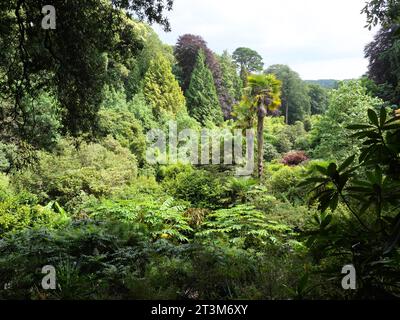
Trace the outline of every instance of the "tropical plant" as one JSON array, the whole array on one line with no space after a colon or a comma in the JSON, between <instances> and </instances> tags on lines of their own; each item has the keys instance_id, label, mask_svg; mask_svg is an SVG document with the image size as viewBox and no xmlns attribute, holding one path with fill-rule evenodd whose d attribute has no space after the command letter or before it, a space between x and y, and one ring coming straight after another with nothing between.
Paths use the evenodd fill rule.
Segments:
<instances>
[{"instance_id":1,"label":"tropical plant","mask_svg":"<svg viewBox=\"0 0 400 320\"><path fill-rule=\"evenodd\" d=\"M244 113L244 117L247 118L249 123L252 123L255 117L257 120L258 162L257 170L258 176L262 178L263 172L264 128L264 120L270 110L275 110L279 107L281 102L280 97L281 82L276 79L274 75L252 75L248 77L248 86L245 90L245 94L240 106L239 112ZM239 116L243 116L243 114Z\"/></svg>"},{"instance_id":2,"label":"tropical plant","mask_svg":"<svg viewBox=\"0 0 400 320\"><path fill-rule=\"evenodd\" d=\"M399 283L394 274L398 273L400 230L400 215L398 211L400 203L400 139L400 117L388 117L386 109L382 107L379 115L372 109L368 110L368 123L352 124L347 128L357 131L353 136L363 142L357 166L353 164L356 158L356 154L350 157L340 165L331 162L328 166L315 166L317 173L305 180L302 185L312 185L312 200L318 201L321 216L315 218L319 225L318 229L309 234L309 245L316 245L322 257L342 250L341 254L351 259L357 270L360 288L359 293L362 297L387 297L393 294L399 294ZM350 216L340 221L336 220L334 215L326 212L329 208L333 212L338 209L339 203L343 205Z\"/></svg>"}]
</instances>

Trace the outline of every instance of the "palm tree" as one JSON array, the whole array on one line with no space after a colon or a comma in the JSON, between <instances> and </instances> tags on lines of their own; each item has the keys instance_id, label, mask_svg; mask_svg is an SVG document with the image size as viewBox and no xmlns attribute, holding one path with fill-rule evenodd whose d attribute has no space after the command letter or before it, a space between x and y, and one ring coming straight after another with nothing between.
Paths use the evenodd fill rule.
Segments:
<instances>
[{"instance_id":1,"label":"palm tree","mask_svg":"<svg viewBox=\"0 0 400 320\"><path fill-rule=\"evenodd\" d=\"M264 145L264 120L268 113L268 111L276 110L281 104L281 99L280 99L282 83L272 74L250 75L248 78L248 85L245 91L245 96L244 96L239 110L245 110L244 118L248 124L253 122L256 117L257 119L257 129L258 151L258 176L261 178L263 174L264 166L263 168Z\"/></svg>"}]
</instances>

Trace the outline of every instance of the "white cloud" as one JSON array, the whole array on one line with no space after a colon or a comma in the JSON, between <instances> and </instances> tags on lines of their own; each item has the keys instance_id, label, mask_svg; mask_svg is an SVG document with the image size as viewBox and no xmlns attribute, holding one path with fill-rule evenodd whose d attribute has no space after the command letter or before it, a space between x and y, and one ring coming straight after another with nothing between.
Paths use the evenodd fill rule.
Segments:
<instances>
[{"instance_id":1,"label":"white cloud","mask_svg":"<svg viewBox=\"0 0 400 320\"><path fill-rule=\"evenodd\" d=\"M364 27L366 19L360 12L366 0L246 0L175 0L173 12L168 13L172 28L172 33L165 33L159 27L155 27L163 40L170 44L175 44L178 37L183 34L190 33L200 35L208 42L210 48L219 53L226 49L232 51L241 46L249 47L258 51L264 58L266 65L278 63L284 63L289 65L297 71L304 79L332 78L341 79L360 77L366 70L367 63L363 57L364 46L372 40L373 32L369 31Z\"/></svg>"}]
</instances>

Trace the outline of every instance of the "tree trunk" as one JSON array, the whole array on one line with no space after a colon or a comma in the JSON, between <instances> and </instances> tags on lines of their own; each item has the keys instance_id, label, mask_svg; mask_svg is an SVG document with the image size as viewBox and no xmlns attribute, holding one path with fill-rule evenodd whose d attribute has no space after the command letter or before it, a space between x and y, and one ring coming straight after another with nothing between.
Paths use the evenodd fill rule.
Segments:
<instances>
[{"instance_id":1,"label":"tree trunk","mask_svg":"<svg viewBox=\"0 0 400 320\"><path fill-rule=\"evenodd\" d=\"M264 145L264 137L263 133L264 129L264 121L265 115L260 115L259 113L258 118L257 132L258 152L258 177L261 179L263 175L264 165L263 167Z\"/></svg>"},{"instance_id":2,"label":"tree trunk","mask_svg":"<svg viewBox=\"0 0 400 320\"><path fill-rule=\"evenodd\" d=\"M289 122L289 103L287 100L286 107L286 115L285 120L286 118L286 123L288 126Z\"/></svg>"}]
</instances>

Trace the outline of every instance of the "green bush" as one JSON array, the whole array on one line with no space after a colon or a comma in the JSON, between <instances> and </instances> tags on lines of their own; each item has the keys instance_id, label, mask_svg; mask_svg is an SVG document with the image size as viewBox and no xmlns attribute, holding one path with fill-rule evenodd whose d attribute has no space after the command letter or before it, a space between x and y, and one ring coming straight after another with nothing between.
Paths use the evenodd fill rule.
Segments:
<instances>
[{"instance_id":1,"label":"green bush","mask_svg":"<svg viewBox=\"0 0 400 320\"><path fill-rule=\"evenodd\" d=\"M103 137L111 136L119 142L121 146L130 150L136 157L142 165L145 159L146 139L140 121L137 120L131 112L123 110L114 110L102 109L99 113L99 134Z\"/></svg>"},{"instance_id":2,"label":"green bush","mask_svg":"<svg viewBox=\"0 0 400 320\"><path fill-rule=\"evenodd\" d=\"M251 206L242 205L232 208L218 210L208 215L203 225L203 230L196 236L203 238L207 241L215 242L217 239L239 248L259 248L268 244L275 244L279 242L278 237L291 230L288 226L277 222L268 220L267 215Z\"/></svg>"},{"instance_id":3,"label":"green bush","mask_svg":"<svg viewBox=\"0 0 400 320\"><path fill-rule=\"evenodd\" d=\"M275 146L270 143L266 142L264 145L264 160L268 162L272 162L271 161L279 158L281 156L275 147Z\"/></svg>"},{"instance_id":4,"label":"green bush","mask_svg":"<svg viewBox=\"0 0 400 320\"><path fill-rule=\"evenodd\" d=\"M160 167L157 173L157 177L158 179L164 181L167 185L170 181L171 180L175 180L178 175L178 174L183 173L189 174L193 172L194 170L192 166L187 164L177 163L178 164L173 164L165 166L160 166Z\"/></svg>"},{"instance_id":5,"label":"green bush","mask_svg":"<svg viewBox=\"0 0 400 320\"><path fill-rule=\"evenodd\" d=\"M295 297L286 288L294 288L307 260L299 254L289 254L275 246L258 253L233 247L195 244L189 245L176 245L162 239L154 242L150 242L146 230L136 225L128 224L81 221L72 224L60 230L29 230L8 236L0 242L0 283L5 285L0 286L0 299L196 299L286 299ZM57 290L43 290L40 285L43 275L41 271L42 267L49 264L55 267L57 274Z\"/></svg>"},{"instance_id":6,"label":"green bush","mask_svg":"<svg viewBox=\"0 0 400 320\"><path fill-rule=\"evenodd\" d=\"M5 174L1 173L0 174L0 201L2 201L6 199L7 197L11 195L11 191L10 189L11 187L9 179Z\"/></svg>"},{"instance_id":7,"label":"green bush","mask_svg":"<svg viewBox=\"0 0 400 320\"><path fill-rule=\"evenodd\" d=\"M27 228L40 227L44 226L50 228L60 226L64 224L69 220L68 216L64 210L54 203L50 203L45 207L38 205L36 197L28 194L19 194L15 196L10 196L0 202L0 237L3 237L6 233L19 231Z\"/></svg>"},{"instance_id":8,"label":"green bush","mask_svg":"<svg viewBox=\"0 0 400 320\"><path fill-rule=\"evenodd\" d=\"M133 97L132 101L129 102L128 106L128 110L134 114L135 118L139 120L145 132L155 128L158 128L159 126L156 121L153 114L152 109L146 102L144 95L140 93Z\"/></svg>"},{"instance_id":9,"label":"green bush","mask_svg":"<svg viewBox=\"0 0 400 320\"><path fill-rule=\"evenodd\" d=\"M276 141L277 139L275 146L278 152L281 154L289 152L293 147L293 143L290 139L284 132L280 132L277 136Z\"/></svg>"},{"instance_id":10,"label":"green bush","mask_svg":"<svg viewBox=\"0 0 400 320\"><path fill-rule=\"evenodd\" d=\"M141 225L145 227L152 239L157 239L161 238L173 241L187 242L192 232L189 222L189 218L185 215L186 205L183 201L178 202L167 196L156 197L152 195L139 194L136 198L122 200L122 199L109 200L105 199L101 200L88 202L82 209L86 214L88 218L104 221L110 221Z\"/></svg>"},{"instance_id":11,"label":"green bush","mask_svg":"<svg viewBox=\"0 0 400 320\"><path fill-rule=\"evenodd\" d=\"M40 202L47 202L51 200L55 200L64 205L83 192L98 197L109 195L117 189L126 185L136 178L137 172L136 158L128 150L124 148L115 140L109 138L104 141L102 145L91 143L81 143L78 148L74 147L71 141L65 140L59 144L57 153L51 154L44 152L39 152L39 161L31 168L17 175L14 180L19 189L25 189L39 196Z\"/></svg>"},{"instance_id":12,"label":"green bush","mask_svg":"<svg viewBox=\"0 0 400 320\"><path fill-rule=\"evenodd\" d=\"M272 166L268 166L266 174L267 178L266 184L271 193L279 199L287 200L292 201L300 201L304 203L305 199L304 198L306 194L303 188L298 187L298 185L302 180L306 170L305 168L301 166L291 167L283 165L274 165Z\"/></svg>"},{"instance_id":13,"label":"green bush","mask_svg":"<svg viewBox=\"0 0 400 320\"><path fill-rule=\"evenodd\" d=\"M204 208L220 208L225 206L227 201L225 185L227 178L205 170L195 170L191 172L181 172L177 174L175 179L166 180L164 185L169 194L178 199L182 199L191 203L193 207Z\"/></svg>"}]
</instances>

